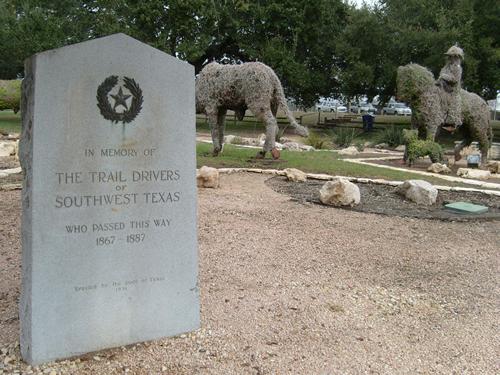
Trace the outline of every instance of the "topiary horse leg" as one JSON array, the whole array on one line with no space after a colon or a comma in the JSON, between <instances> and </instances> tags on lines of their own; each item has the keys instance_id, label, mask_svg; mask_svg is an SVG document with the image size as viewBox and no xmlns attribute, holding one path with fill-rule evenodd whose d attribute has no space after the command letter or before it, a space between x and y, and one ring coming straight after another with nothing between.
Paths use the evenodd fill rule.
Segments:
<instances>
[{"instance_id":1,"label":"topiary horse leg","mask_svg":"<svg viewBox=\"0 0 500 375\"><path fill-rule=\"evenodd\" d=\"M227 110L223 109L219 109L217 118L218 136L219 143L220 147L220 151L224 150L223 149L224 141L224 127Z\"/></svg>"},{"instance_id":2,"label":"topiary horse leg","mask_svg":"<svg viewBox=\"0 0 500 375\"><path fill-rule=\"evenodd\" d=\"M209 127L210 127L213 145L213 156L218 156L221 150L221 145L219 137L218 117L218 113L215 109L211 111L207 111L207 115Z\"/></svg>"},{"instance_id":3,"label":"topiary horse leg","mask_svg":"<svg viewBox=\"0 0 500 375\"><path fill-rule=\"evenodd\" d=\"M488 153L491 143L487 134L481 134L478 138L478 142L480 147L481 155L481 166L485 165L488 159Z\"/></svg>"},{"instance_id":4,"label":"topiary horse leg","mask_svg":"<svg viewBox=\"0 0 500 375\"><path fill-rule=\"evenodd\" d=\"M471 144L471 140L469 138L465 138L467 139L462 140L459 144L454 147L454 155L455 161L459 161L461 158L460 152L461 152L463 148L468 146Z\"/></svg>"},{"instance_id":5,"label":"topiary horse leg","mask_svg":"<svg viewBox=\"0 0 500 375\"><path fill-rule=\"evenodd\" d=\"M265 123L266 129L266 137L264 145L262 151L258 153L257 158L264 158L267 152L272 152L273 158L279 158L279 151L275 150L275 141L276 133L278 129L277 122L275 118L272 113L270 108L268 109L261 108L257 113L253 111L256 115L257 119Z\"/></svg>"}]
</instances>

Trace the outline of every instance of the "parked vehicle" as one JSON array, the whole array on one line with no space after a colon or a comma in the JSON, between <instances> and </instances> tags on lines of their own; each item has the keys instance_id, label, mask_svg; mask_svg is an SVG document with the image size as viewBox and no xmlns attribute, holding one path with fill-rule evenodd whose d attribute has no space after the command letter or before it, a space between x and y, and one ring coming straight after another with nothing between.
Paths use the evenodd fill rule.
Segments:
<instances>
[{"instance_id":1,"label":"parked vehicle","mask_svg":"<svg viewBox=\"0 0 500 375\"><path fill-rule=\"evenodd\" d=\"M356 105L351 106L351 112L356 113L374 113L376 112L376 108L370 103L366 102L361 102Z\"/></svg>"},{"instance_id":2,"label":"parked vehicle","mask_svg":"<svg viewBox=\"0 0 500 375\"><path fill-rule=\"evenodd\" d=\"M390 103L387 105L388 106L383 108L383 112L384 114L393 115L411 115L412 113L411 109L405 104L403 103Z\"/></svg>"},{"instance_id":3,"label":"parked vehicle","mask_svg":"<svg viewBox=\"0 0 500 375\"><path fill-rule=\"evenodd\" d=\"M343 105L338 105L334 107L332 112L343 113L344 113L348 112L347 107Z\"/></svg>"},{"instance_id":4,"label":"parked vehicle","mask_svg":"<svg viewBox=\"0 0 500 375\"><path fill-rule=\"evenodd\" d=\"M321 97L316 105L316 110L324 112L337 112L342 113L347 112L347 107L344 106L339 100L332 98L325 98Z\"/></svg>"},{"instance_id":5,"label":"parked vehicle","mask_svg":"<svg viewBox=\"0 0 500 375\"><path fill-rule=\"evenodd\" d=\"M335 105L338 104L336 100L332 98L325 98L321 97L316 105L316 110L326 112L334 112Z\"/></svg>"}]
</instances>

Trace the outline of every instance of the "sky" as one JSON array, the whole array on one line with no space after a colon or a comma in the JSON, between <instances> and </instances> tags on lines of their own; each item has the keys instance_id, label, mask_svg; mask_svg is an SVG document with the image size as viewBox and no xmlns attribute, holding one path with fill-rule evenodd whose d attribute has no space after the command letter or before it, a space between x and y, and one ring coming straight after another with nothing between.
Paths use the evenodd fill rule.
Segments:
<instances>
[{"instance_id":1,"label":"sky","mask_svg":"<svg viewBox=\"0 0 500 375\"><path fill-rule=\"evenodd\" d=\"M378 0L348 0L348 2L355 4L355 6L359 8L360 7L365 3L370 6L375 5L373 4L378 3Z\"/></svg>"}]
</instances>

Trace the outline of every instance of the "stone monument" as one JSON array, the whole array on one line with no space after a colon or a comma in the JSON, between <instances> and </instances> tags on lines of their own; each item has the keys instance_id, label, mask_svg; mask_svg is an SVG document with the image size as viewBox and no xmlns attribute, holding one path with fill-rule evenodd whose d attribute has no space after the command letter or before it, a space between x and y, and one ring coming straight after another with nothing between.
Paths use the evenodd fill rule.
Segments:
<instances>
[{"instance_id":1,"label":"stone monument","mask_svg":"<svg viewBox=\"0 0 500 375\"><path fill-rule=\"evenodd\" d=\"M22 295L20 305L22 355L27 362L34 364L117 346L179 334L199 327L199 294L197 282L196 183L194 70L192 66L123 34L114 35L41 53L27 60L22 99L23 128L20 154L24 173L22 233L23 259Z\"/></svg>"}]
</instances>

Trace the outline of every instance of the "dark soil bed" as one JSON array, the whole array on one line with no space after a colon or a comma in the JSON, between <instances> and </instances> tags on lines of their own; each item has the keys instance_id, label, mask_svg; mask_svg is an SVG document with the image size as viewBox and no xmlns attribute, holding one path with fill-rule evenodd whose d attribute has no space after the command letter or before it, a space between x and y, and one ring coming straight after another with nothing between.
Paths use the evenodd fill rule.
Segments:
<instances>
[{"instance_id":1,"label":"dark soil bed","mask_svg":"<svg viewBox=\"0 0 500 375\"><path fill-rule=\"evenodd\" d=\"M393 216L412 217L426 219L435 219L451 221L486 220L500 220L500 197L477 192L445 191L439 191L437 202L432 206L422 206L406 200L395 192L395 187L384 185L364 183L358 183L361 195L361 203L354 207L344 209L355 211L373 213ZM318 204L322 204L319 199L319 191L325 181L309 180L302 183L287 181L285 177L277 176L267 180L266 184L274 190L300 202L310 202ZM444 204L461 201L487 206L490 210L486 213L470 215L453 212L444 208Z\"/></svg>"},{"instance_id":2,"label":"dark soil bed","mask_svg":"<svg viewBox=\"0 0 500 375\"><path fill-rule=\"evenodd\" d=\"M419 159L411 166L413 167L408 167L402 158L400 159L378 160L371 160L370 163L385 165L407 169L410 173L413 170L427 171L427 168L433 163L427 158L423 159ZM467 165L465 161L462 161L454 165L450 166L451 171L450 176L456 176L457 170L460 168L467 168ZM489 178L486 182L500 183L500 178Z\"/></svg>"}]
</instances>

